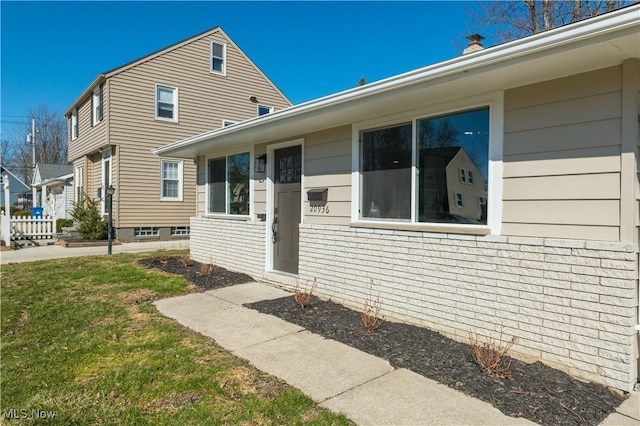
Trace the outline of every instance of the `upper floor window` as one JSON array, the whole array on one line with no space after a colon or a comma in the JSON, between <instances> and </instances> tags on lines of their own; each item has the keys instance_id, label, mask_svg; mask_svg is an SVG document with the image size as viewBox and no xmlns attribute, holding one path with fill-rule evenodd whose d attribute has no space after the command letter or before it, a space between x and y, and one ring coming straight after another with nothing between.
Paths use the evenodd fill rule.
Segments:
<instances>
[{"instance_id":1,"label":"upper floor window","mask_svg":"<svg viewBox=\"0 0 640 426\"><path fill-rule=\"evenodd\" d=\"M226 43L219 42L211 40L211 72L219 74L226 75Z\"/></svg>"},{"instance_id":2,"label":"upper floor window","mask_svg":"<svg viewBox=\"0 0 640 426\"><path fill-rule=\"evenodd\" d=\"M271 106L263 105L258 105L257 108L257 115L260 116L268 114L273 112L274 110L275 109Z\"/></svg>"},{"instance_id":3,"label":"upper floor window","mask_svg":"<svg viewBox=\"0 0 640 426\"><path fill-rule=\"evenodd\" d=\"M359 215L361 219L413 222L440 223L487 224L487 211L489 155L489 106L432 117L419 118L385 127L361 131L360 136L360 198ZM464 201L473 199L485 200L477 203ZM474 186L474 181L483 183Z\"/></svg>"},{"instance_id":4,"label":"upper floor window","mask_svg":"<svg viewBox=\"0 0 640 426\"><path fill-rule=\"evenodd\" d=\"M91 98L91 118L92 126L94 126L103 120L103 91L104 85L100 84L93 92Z\"/></svg>"},{"instance_id":5,"label":"upper floor window","mask_svg":"<svg viewBox=\"0 0 640 426\"><path fill-rule=\"evenodd\" d=\"M208 178L207 182L208 190L207 212L212 213L236 215L248 215L250 194L249 189L250 167L250 154L247 152L215 159L208 160Z\"/></svg>"},{"instance_id":6,"label":"upper floor window","mask_svg":"<svg viewBox=\"0 0 640 426\"><path fill-rule=\"evenodd\" d=\"M161 160L161 200L173 200L178 201L182 200L182 161L165 160Z\"/></svg>"},{"instance_id":7,"label":"upper floor window","mask_svg":"<svg viewBox=\"0 0 640 426\"><path fill-rule=\"evenodd\" d=\"M234 125L238 123L237 121L224 119L222 121L222 127L226 127Z\"/></svg>"},{"instance_id":8,"label":"upper floor window","mask_svg":"<svg viewBox=\"0 0 640 426\"><path fill-rule=\"evenodd\" d=\"M158 85L156 85L156 119L172 121L178 121L178 89L174 87Z\"/></svg>"},{"instance_id":9,"label":"upper floor window","mask_svg":"<svg viewBox=\"0 0 640 426\"><path fill-rule=\"evenodd\" d=\"M79 132L78 113L78 109L76 109L72 112L71 117L71 139L74 140L79 136Z\"/></svg>"}]
</instances>

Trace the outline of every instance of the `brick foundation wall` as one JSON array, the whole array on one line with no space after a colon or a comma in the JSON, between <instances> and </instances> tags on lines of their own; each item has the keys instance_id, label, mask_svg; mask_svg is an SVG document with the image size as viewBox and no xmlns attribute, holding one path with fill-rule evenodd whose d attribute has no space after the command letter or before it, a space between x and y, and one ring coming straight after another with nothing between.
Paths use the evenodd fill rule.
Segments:
<instances>
[{"instance_id":1,"label":"brick foundation wall","mask_svg":"<svg viewBox=\"0 0 640 426\"><path fill-rule=\"evenodd\" d=\"M266 227L265 222L257 221L239 221L235 220L194 217L191 221L190 254L194 260L205 263L212 263L230 270L246 273L255 277L260 276L264 273L265 265L265 237Z\"/></svg>"},{"instance_id":2,"label":"brick foundation wall","mask_svg":"<svg viewBox=\"0 0 640 426\"><path fill-rule=\"evenodd\" d=\"M373 296L380 295L385 316L432 328L461 341L468 341L469 331L497 338L502 327L506 339L515 334L520 340L513 350L515 355L528 361L539 359L574 376L629 391L637 381L638 333L634 328L637 320L638 255L634 244L588 241L488 236L484 237L334 226L300 224L299 281L306 286L317 277L316 293L361 309L369 291L369 284L373 279ZM264 233L255 244L264 247ZM244 244L242 252L250 249L249 244ZM264 263L255 267L263 270Z\"/></svg>"}]
</instances>

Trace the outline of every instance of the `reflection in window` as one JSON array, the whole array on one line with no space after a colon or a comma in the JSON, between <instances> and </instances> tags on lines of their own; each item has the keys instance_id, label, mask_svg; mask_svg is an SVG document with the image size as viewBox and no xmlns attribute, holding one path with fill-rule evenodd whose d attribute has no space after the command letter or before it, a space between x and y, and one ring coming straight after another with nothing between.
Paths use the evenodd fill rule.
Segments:
<instances>
[{"instance_id":1,"label":"reflection in window","mask_svg":"<svg viewBox=\"0 0 640 426\"><path fill-rule=\"evenodd\" d=\"M487 224L487 210L486 206L488 167L489 127L489 108L480 109L424 119L417 121L418 165L419 170L418 195L418 221L423 222L442 222L480 224ZM476 203L463 200L486 200Z\"/></svg>"},{"instance_id":2,"label":"reflection in window","mask_svg":"<svg viewBox=\"0 0 640 426\"><path fill-rule=\"evenodd\" d=\"M361 157L362 161L361 180L361 218L381 218L403 220L411 220L411 178L412 156L412 124L408 123L397 126L362 132Z\"/></svg>"},{"instance_id":3,"label":"reflection in window","mask_svg":"<svg viewBox=\"0 0 640 426\"><path fill-rule=\"evenodd\" d=\"M249 153L242 153L221 158L208 160L208 180L207 184L208 188L208 213L215 213L237 215L249 215Z\"/></svg>"},{"instance_id":4,"label":"reflection in window","mask_svg":"<svg viewBox=\"0 0 640 426\"><path fill-rule=\"evenodd\" d=\"M249 153L233 155L228 157L228 189L229 199L228 214L249 215L249 169L250 157Z\"/></svg>"}]
</instances>

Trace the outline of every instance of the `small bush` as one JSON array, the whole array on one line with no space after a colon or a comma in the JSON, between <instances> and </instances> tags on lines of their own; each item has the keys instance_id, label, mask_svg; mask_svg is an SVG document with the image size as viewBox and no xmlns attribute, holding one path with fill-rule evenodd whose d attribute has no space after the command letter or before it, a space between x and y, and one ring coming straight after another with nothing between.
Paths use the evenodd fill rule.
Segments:
<instances>
[{"instance_id":1,"label":"small bush","mask_svg":"<svg viewBox=\"0 0 640 426\"><path fill-rule=\"evenodd\" d=\"M200 269L201 274L205 275L209 275L212 271L213 269L213 265L211 264L201 264Z\"/></svg>"},{"instance_id":2,"label":"small bush","mask_svg":"<svg viewBox=\"0 0 640 426\"><path fill-rule=\"evenodd\" d=\"M384 319L380 314L381 301L379 296L374 300L372 296L373 281L371 280L369 288L369 294L368 298L365 302L361 316L363 324L367 331L371 333L381 325Z\"/></svg>"},{"instance_id":3,"label":"small bush","mask_svg":"<svg viewBox=\"0 0 640 426\"><path fill-rule=\"evenodd\" d=\"M511 362L511 358L506 355L511 348L518 340L516 336L512 336L511 340L507 342L503 342L503 333L501 329L499 339L487 338L486 342L480 343L477 334L469 332L470 345L472 349L473 357L475 361L484 373L500 378L507 378L511 376L511 372L510 368Z\"/></svg>"},{"instance_id":4,"label":"small bush","mask_svg":"<svg viewBox=\"0 0 640 426\"><path fill-rule=\"evenodd\" d=\"M62 228L65 227L72 227L73 225L73 220L71 219L57 219L56 224L56 232L58 233L62 232Z\"/></svg>"},{"instance_id":5,"label":"small bush","mask_svg":"<svg viewBox=\"0 0 640 426\"><path fill-rule=\"evenodd\" d=\"M180 258L183 265L183 266L188 267L189 267L193 266L193 262L190 256L183 256Z\"/></svg>"},{"instance_id":6,"label":"small bush","mask_svg":"<svg viewBox=\"0 0 640 426\"><path fill-rule=\"evenodd\" d=\"M294 299L303 310L312 298L313 292L316 287L316 279L315 277L313 283L309 292L301 291L299 289L299 285L296 281L296 286L294 292Z\"/></svg>"},{"instance_id":7,"label":"small bush","mask_svg":"<svg viewBox=\"0 0 640 426\"><path fill-rule=\"evenodd\" d=\"M100 214L98 207L98 201L85 195L82 201L75 203L71 215L74 221L78 223L78 231L84 239L93 240L103 240L107 238L107 224Z\"/></svg>"},{"instance_id":8,"label":"small bush","mask_svg":"<svg viewBox=\"0 0 640 426\"><path fill-rule=\"evenodd\" d=\"M166 264L168 262L169 258L169 256L167 255L162 255L158 257L158 259L161 263Z\"/></svg>"}]
</instances>

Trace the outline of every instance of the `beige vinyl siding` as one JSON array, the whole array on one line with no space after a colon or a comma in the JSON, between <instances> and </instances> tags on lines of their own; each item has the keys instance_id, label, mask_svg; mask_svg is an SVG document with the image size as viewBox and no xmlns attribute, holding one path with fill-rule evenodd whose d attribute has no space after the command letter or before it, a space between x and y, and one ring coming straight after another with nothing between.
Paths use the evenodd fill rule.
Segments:
<instances>
[{"instance_id":1,"label":"beige vinyl siding","mask_svg":"<svg viewBox=\"0 0 640 426\"><path fill-rule=\"evenodd\" d=\"M221 34L210 34L183 45L179 48L165 53L110 77L110 143L119 146L122 154L119 158L120 174L118 178L120 207L119 212L119 227L154 226L188 226L190 217L196 213L196 168L192 160L183 161L183 201L160 201L160 158L151 154L151 149L219 127L223 119L241 120L256 116L256 105L248 99L255 95L261 103L268 104L280 110L289 104L237 49L231 43L227 43L227 60L226 77L210 73L210 40L225 41ZM178 123L155 120L155 96L156 84L176 87L178 92ZM204 200L201 196L198 209L204 207Z\"/></svg>"},{"instance_id":2,"label":"beige vinyl siding","mask_svg":"<svg viewBox=\"0 0 640 426\"><path fill-rule=\"evenodd\" d=\"M303 195L304 204L303 209L304 214L303 222L313 224L348 225L351 220L351 170L352 166L351 145L351 126L344 126L304 136L305 144L305 171ZM326 207L329 213L311 212L310 204L307 200L306 192L313 188L328 188Z\"/></svg>"},{"instance_id":3,"label":"beige vinyl siding","mask_svg":"<svg viewBox=\"0 0 640 426\"><path fill-rule=\"evenodd\" d=\"M103 91L103 120L95 126L92 126L91 119L91 95L81 103L78 109L79 135L75 140L71 140L70 127L70 118L68 121L68 152L67 157L69 162L73 162L82 156L96 151L101 147L107 144L107 119L109 111L109 95L108 84L105 84Z\"/></svg>"},{"instance_id":4,"label":"beige vinyl siding","mask_svg":"<svg viewBox=\"0 0 640 426\"><path fill-rule=\"evenodd\" d=\"M613 67L505 91L504 180L503 195L503 234L538 237L588 239L620 241L620 213L621 79L621 67Z\"/></svg>"}]
</instances>

